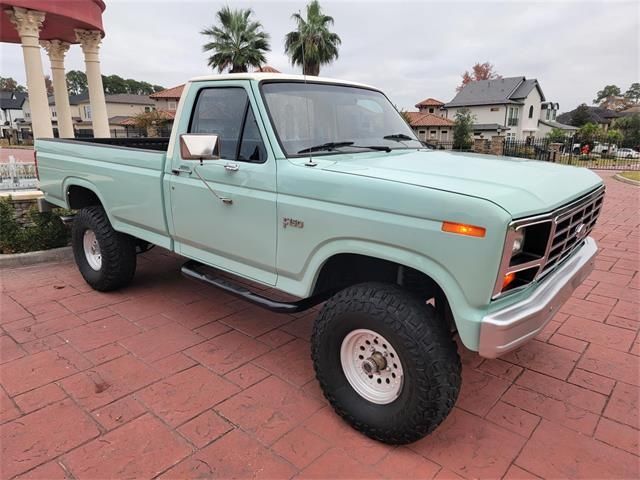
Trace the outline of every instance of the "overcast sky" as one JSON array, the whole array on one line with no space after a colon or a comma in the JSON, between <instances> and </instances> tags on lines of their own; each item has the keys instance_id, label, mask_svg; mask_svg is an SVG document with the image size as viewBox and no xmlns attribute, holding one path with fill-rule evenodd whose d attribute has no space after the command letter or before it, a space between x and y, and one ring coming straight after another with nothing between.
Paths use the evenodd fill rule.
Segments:
<instances>
[{"instance_id":1,"label":"overcast sky","mask_svg":"<svg viewBox=\"0 0 640 480\"><path fill-rule=\"evenodd\" d=\"M590 103L597 91L607 84L616 84L624 90L634 81L640 81L640 1L501 1L339 1L321 0L324 11L335 18L334 30L342 39L339 60L321 70L322 75L369 83L382 88L398 106L413 109L414 104L428 96L447 101L452 99L463 72L477 62L490 61L501 75L537 78L547 99L559 102L563 112L583 102ZM107 7L103 19L106 33L101 52L102 72L170 87L182 83L190 77L210 73L202 48L205 38L198 32L215 21L215 13L221 6L250 7L271 37L271 51L267 55L268 63L282 72L299 73L299 69L291 67L283 51L284 35L293 28L291 13L304 9L305 1L220 1L105 0ZM21 49L16 45L1 44L0 51L2 76L12 76L23 84L25 80ZM84 69L80 47L74 45L68 55L66 69ZM49 62L43 55L45 72L49 72Z\"/></svg>"}]
</instances>

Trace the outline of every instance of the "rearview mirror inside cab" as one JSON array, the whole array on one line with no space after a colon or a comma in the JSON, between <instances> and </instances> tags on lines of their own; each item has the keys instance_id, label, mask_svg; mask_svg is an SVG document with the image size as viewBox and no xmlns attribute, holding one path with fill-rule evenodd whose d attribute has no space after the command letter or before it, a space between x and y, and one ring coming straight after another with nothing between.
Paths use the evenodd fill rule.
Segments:
<instances>
[{"instance_id":1,"label":"rearview mirror inside cab","mask_svg":"<svg viewBox=\"0 0 640 480\"><path fill-rule=\"evenodd\" d=\"M219 145L220 147L219 136L207 133L199 134L189 133L191 134L182 134L180 137L180 148L182 160L204 160L219 159Z\"/></svg>"}]
</instances>

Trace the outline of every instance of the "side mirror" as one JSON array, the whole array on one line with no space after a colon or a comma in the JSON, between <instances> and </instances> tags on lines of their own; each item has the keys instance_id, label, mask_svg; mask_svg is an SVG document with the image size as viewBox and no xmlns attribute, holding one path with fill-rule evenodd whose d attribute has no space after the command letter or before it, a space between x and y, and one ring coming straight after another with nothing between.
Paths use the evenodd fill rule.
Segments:
<instances>
[{"instance_id":1,"label":"side mirror","mask_svg":"<svg viewBox=\"0 0 640 480\"><path fill-rule=\"evenodd\" d=\"M219 159L219 136L212 134L200 134L184 134L180 135L180 150L182 159L187 160L204 160Z\"/></svg>"}]
</instances>

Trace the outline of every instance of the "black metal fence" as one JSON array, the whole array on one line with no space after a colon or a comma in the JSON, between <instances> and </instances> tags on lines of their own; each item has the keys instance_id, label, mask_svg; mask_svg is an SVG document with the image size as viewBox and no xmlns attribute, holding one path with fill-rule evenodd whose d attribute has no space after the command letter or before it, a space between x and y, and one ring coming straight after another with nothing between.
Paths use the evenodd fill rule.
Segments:
<instances>
[{"instance_id":1,"label":"black metal fence","mask_svg":"<svg viewBox=\"0 0 640 480\"><path fill-rule=\"evenodd\" d=\"M551 141L547 138L534 138L530 137L525 140L517 140L509 138L506 138L503 145L503 155L507 156L533 159L545 161L550 161L552 156L549 146Z\"/></svg>"},{"instance_id":2,"label":"black metal fence","mask_svg":"<svg viewBox=\"0 0 640 480\"><path fill-rule=\"evenodd\" d=\"M640 146L627 141L610 136L599 136L581 137L577 134L570 137L554 139L548 137L536 138L531 137L521 140L505 138L501 146L488 139L481 141L475 140L473 146L469 149L460 149L451 141L446 142L438 141L425 142L429 147L439 150L472 151L477 153L490 154L533 159L537 160L585 167L594 169L629 170L640 170Z\"/></svg>"},{"instance_id":3,"label":"black metal fence","mask_svg":"<svg viewBox=\"0 0 640 480\"><path fill-rule=\"evenodd\" d=\"M587 167L594 169L640 170L640 145L635 145L631 142L623 140L615 140L605 137L599 137L582 139L575 135L560 142L559 153L554 156L556 162Z\"/></svg>"}]
</instances>

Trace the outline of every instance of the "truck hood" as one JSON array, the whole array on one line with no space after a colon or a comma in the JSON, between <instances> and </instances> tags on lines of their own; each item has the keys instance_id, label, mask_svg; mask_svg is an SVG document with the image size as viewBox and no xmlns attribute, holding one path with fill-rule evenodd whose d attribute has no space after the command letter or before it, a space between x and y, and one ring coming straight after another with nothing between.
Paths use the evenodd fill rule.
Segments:
<instances>
[{"instance_id":1,"label":"truck hood","mask_svg":"<svg viewBox=\"0 0 640 480\"><path fill-rule=\"evenodd\" d=\"M319 166L325 170L442 190L489 200L506 210L513 218L517 218L550 211L594 189L603 183L599 176L587 169L534 160L478 154L427 150L395 150L390 153L364 153L339 155L322 158L333 162L321 161Z\"/></svg>"}]
</instances>

